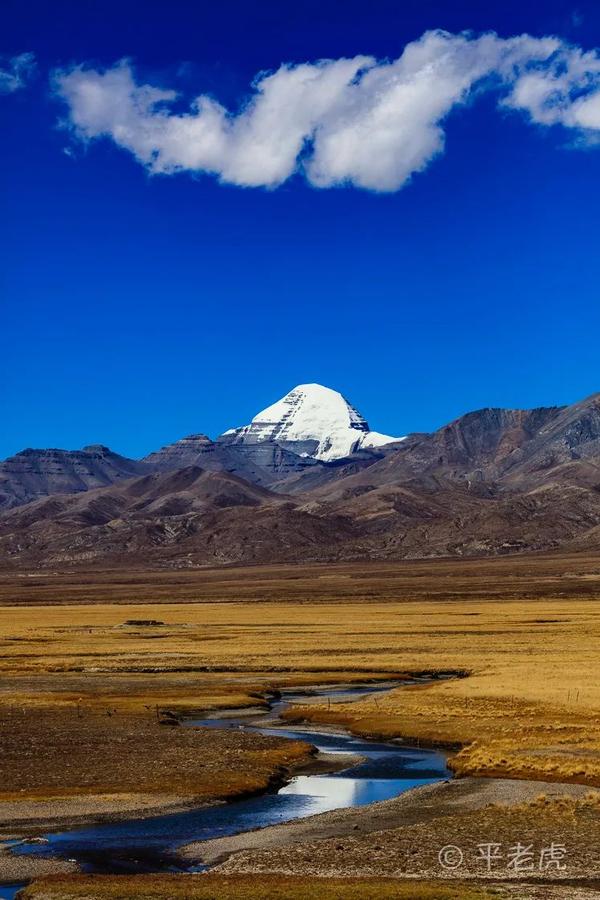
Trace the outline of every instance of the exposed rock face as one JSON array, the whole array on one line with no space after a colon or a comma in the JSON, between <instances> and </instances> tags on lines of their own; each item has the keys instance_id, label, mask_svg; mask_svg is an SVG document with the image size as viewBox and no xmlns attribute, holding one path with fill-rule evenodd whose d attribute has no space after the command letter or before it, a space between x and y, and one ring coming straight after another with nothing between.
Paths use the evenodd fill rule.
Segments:
<instances>
[{"instance_id":1,"label":"exposed rock face","mask_svg":"<svg viewBox=\"0 0 600 900\"><path fill-rule=\"evenodd\" d=\"M167 445L145 457L142 461L163 470L182 468L191 465L201 465L200 460L204 458L208 460L214 453L215 444L209 437L203 434L194 434Z\"/></svg>"},{"instance_id":2,"label":"exposed rock face","mask_svg":"<svg viewBox=\"0 0 600 900\"><path fill-rule=\"evenodd\" d=\"M489 408L466 414L431 434L412 434L394 448L395 452L385 453L383 460L370 468L367 477L370 484L385 484L420 479L491 483L499 482L535 451L545 430L558 420L563 412L562 408L542 408L531 410L510 410Z\"/></svg>"},{"instance_id":3,"label":"exposed rock face","mask_svg":"<svg viewBox=\"0 0 600 900\"><path fill-rule=\"evenodd\" d=\"M165 447L147 456L143 461L162 471L193 465L212 471L228 472L242 477L255 484L267 486L274 486L292 474L302 472L309 467L317 465L317 461L307 457L302 457L273 442L229 444L225 442L214 442L204 435L193 435Z\"/></svg>"},{"instance_id":4,"label":"exposed rock face","mask_svg":"<svg viewBox=\"0 0 600 900\"><path fill-rule=\"evenodd\" d=\"M57 449L26 449L0 463L0 509L14 507L51 494L76 493L111 484L120 479L130 478L149 470L148 466L142 462L123 457L100 445L91 445L75 451L68 451Z\"/></svg>"},{"instance_id":5,"label":"exposed rock face","mask_svg":"<svg viewBox=\"0 0 600 900\"><path fill-rule=\"evenodd\" d=\"M554 408L540 408L532 410L509 410L488 408L465 415L434 433L428 443L427 451L430 457L429 465L446 471L447 475L456 474L466 478L495 477L512 464L514 452L521 452L543 427L554 420L561 410Z\"/></svg>"},{"instance_id":6,"label":"exposed rock face","mask_svg":"<svg viewBox=\"0 0 600 900\"><path fill-rule=\"evenodd\" d=\"M363 416L338 392L317 384L299 385L274 404L257 414L249 425L229 430L218 439L224 443L238 445L274 443L299 455L325 461L330 461L346 457L363 448L381 446L401 439L372 432Z\"/></svg>"},{"instance_id":7,"label":"exposed rock face","mask_svg":"<svg viewBox=\"0 0 600 900\"><path fill-rule=\"evenodd\" d=\"M517 410L485 409L467 414L431 434L413 434L364 472L330 485L330 492L336 495L367 483L373 486L408 483L415 480L433 487L441 482L460 482L483 493L528 490L555 482L594 485L600 482L600 394L572 406Z\"/></svg>"},{"instance_id":8,"label":"exposed rock face","mask_svg":"<svg viewBox=\"0 0 600 900\"><path fill-rule=\"evenodd\" d=\"M575 475L575 469L579 469L579 473L589 470L590 466L595 470L600 460L600 394L596 394L580 402L557 410L557 414L546 421L519 455L515 456L505 468L504 473L505 479L513 483L541 484L547 481L550 471L557 475L560 469L562 479L566 476L570 479ZM573 464L585 463L589 466L580 465L573 468ZM594 481L600 481L600 477L594 476ZM567 471L570 467L571 475L567 476Z\"/></svg>"}]
</instances>

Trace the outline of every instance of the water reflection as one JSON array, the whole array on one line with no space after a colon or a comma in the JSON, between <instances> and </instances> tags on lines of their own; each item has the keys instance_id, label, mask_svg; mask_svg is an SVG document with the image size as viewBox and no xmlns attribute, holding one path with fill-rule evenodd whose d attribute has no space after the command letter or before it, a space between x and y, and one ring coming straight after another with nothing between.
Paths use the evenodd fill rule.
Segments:
<instances>
[{"instance_id":1,"label":"water reflection","mask_svg":"<svg viewBox=\"0 0 600 900\"><path fill-rule=\"evenodd\" d=\"M20 890L26 886L26 882L20 882L22 883L4 885L0 884L0 896L1 900L14 900L19 890Z\"/></svg>"},{"instance_id":2,"label":"water reflection","mask_svg":"<svg viewBox=\"0 0 600 900\"><path fill-rule=\"evenodd\" d=\"M279 702L268 716L261 714L252 718L194 720L186 724L193 726L241 728L313 743L323 751L362 757L360 761L349 760L349 767L342 772L329 775L299 775L276 792L193 811L82 828L46 835L49 843L18 846L14 853L48 856L59 856L77 860L87 872L131 872L178 871L179 863L174 850L183 844L220 837L284 822L336 809L362 805L392 798L411 788L449 777L444 756L438 752L405 747L397 744L369 741L346 734L308 728L284 729L273 727L272 716L283 706ZM361 687L361 695L374 687Z\"/></svg>"}]
</instances>

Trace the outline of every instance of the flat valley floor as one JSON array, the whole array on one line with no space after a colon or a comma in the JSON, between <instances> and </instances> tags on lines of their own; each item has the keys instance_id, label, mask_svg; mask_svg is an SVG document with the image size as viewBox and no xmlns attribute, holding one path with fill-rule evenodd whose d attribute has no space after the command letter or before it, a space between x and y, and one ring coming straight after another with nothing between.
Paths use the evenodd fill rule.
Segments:
<instances>
[{"instance_id":1,"label":"flat valley floor","mask_svg":"<svg viewBox=\"0 0 600 900\"><path fill-rule=\"evenodd\" d=\"M34 879L22 894L27 898L182 897L405 897L409 898L532 897L593 897L600 891L600 558L590 556L537 556L502 559L155 571L0 572L0 786L0 881ZM83 876L68 861L11 857L9 842L73 824L179 809L263 791L311 763L311 749L306 743L244 733L172 727L180 715L233 708L266 708L269 696L280 688L403 678L424 673L454 673L452 680L404 687L336 707L315 703L288 711L289 720L341 726L362 736L447 748L456 780L375 806L339 811L244 837L212 850L216 866L209 875ZM459 844L467 856L483 844L502 848L487 872L474 858L456 871L441 866L437 852L445 844ZM513 865L511 850L519 845L533 848L535 864ZM565 854L542 868L537 856L552 846L565 846ZM199 861L207 849L188 846L181 857Z\"/></svg>"}]
</instances>

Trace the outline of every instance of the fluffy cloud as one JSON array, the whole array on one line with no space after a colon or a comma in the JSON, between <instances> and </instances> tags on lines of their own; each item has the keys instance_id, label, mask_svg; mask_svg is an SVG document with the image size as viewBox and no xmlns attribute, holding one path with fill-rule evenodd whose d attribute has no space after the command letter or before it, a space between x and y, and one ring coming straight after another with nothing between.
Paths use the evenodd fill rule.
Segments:
<instances>
[{"instance_id":1,"label":"fluffy cloud","mask_svg":"<svg viewBox=\"0 0 600 900\"><path fill-rule=\"evenodd\" d=\"M0 57L0 94L5 94L12 93L24 87L26 83L33 73L35 66L35 59L33 53L24 53L11 58Z\"/></svg>"},{"instance_id":2,"label":"fluffy cloud","mask_svg":"<svg viewBox=\"0 0 600 900\"><path fill-rule=\"evenodd\" d=\"M68 106L67 126L84 142L106 136L135 156L150 172L167 174L182 171L213 174L224 182L244 186L276 187L298 170L316 187L347 184L378 191L396 191L444 149L444 120L455 106L468 103L481 90L499 90L502 105L527 113L531 120L542 125L558 124L584 132L600 128L600 58L553 38L536 38L526 35L503 39L492 33L479 36L432 31L406 46L397 60L379 61L369 56L281 66L276 72L258 75L246 103L233 113L209 96L199 95L184 112L177 111L177 92L137 82L129 61L104 70L80 66L54 73L55 92Z\"/></svg>"},{"instance_id":3,"label":"fluffy cloud","mask_svg":"<svg viewBox=\"0 0 600 900\"><path fill-rule=\"evenodd\" d=\"M544 125L561 125L589 133L600 129L600 58L596 51L586 53L575 47L564 47L551 58L549 65L521 73L514 83L514 87L505 101L505 105L526 111L534 122Z\"/></svg>"}]
</instances>

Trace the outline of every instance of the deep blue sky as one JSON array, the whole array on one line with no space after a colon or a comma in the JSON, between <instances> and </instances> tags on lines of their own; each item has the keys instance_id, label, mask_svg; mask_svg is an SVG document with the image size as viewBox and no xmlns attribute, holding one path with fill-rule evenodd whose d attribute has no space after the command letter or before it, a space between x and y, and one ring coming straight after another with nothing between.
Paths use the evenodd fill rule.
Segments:
<instances>
[{"instance_id":1,"label":"deep blue sky","mask_svg":"<svg viewBox=\"0 0 600 900\"><path fill-rule=\"evenodd\" d=\"M208 177L150 177L132 157L105 140L68 156L69 137L55 126L61 110L48 91L48 73L54 66L86 61L108 64L128 55L148 80L193 95L207 91L228 105L241 100L256 72L285 62L364 54L397 57L405 44L429 28L495 30L502 34L557 34L588 49L600 45L600 10L597 3L430 2L309 0L118 2L4 0L0 9L1 52L10 55L32 50L38 58L38 76L29 88L0 98L1 248L0 458L28 446L76 447L100 441L127 455L139 455L193 431L215 434L244 422L299 382L317 381L343 391L369 419L372 428L392 434L432 429L468 410L485 406L525 406L568 403L600 389L598 350L600 318L600 149L573 150L564 131L534 128L517 115L498 114L491 97L449 117L446 153L397 194L377 195L352 189L315 190L298 177L273 191L223 187Z\"/></svg>"}]
</instances>

